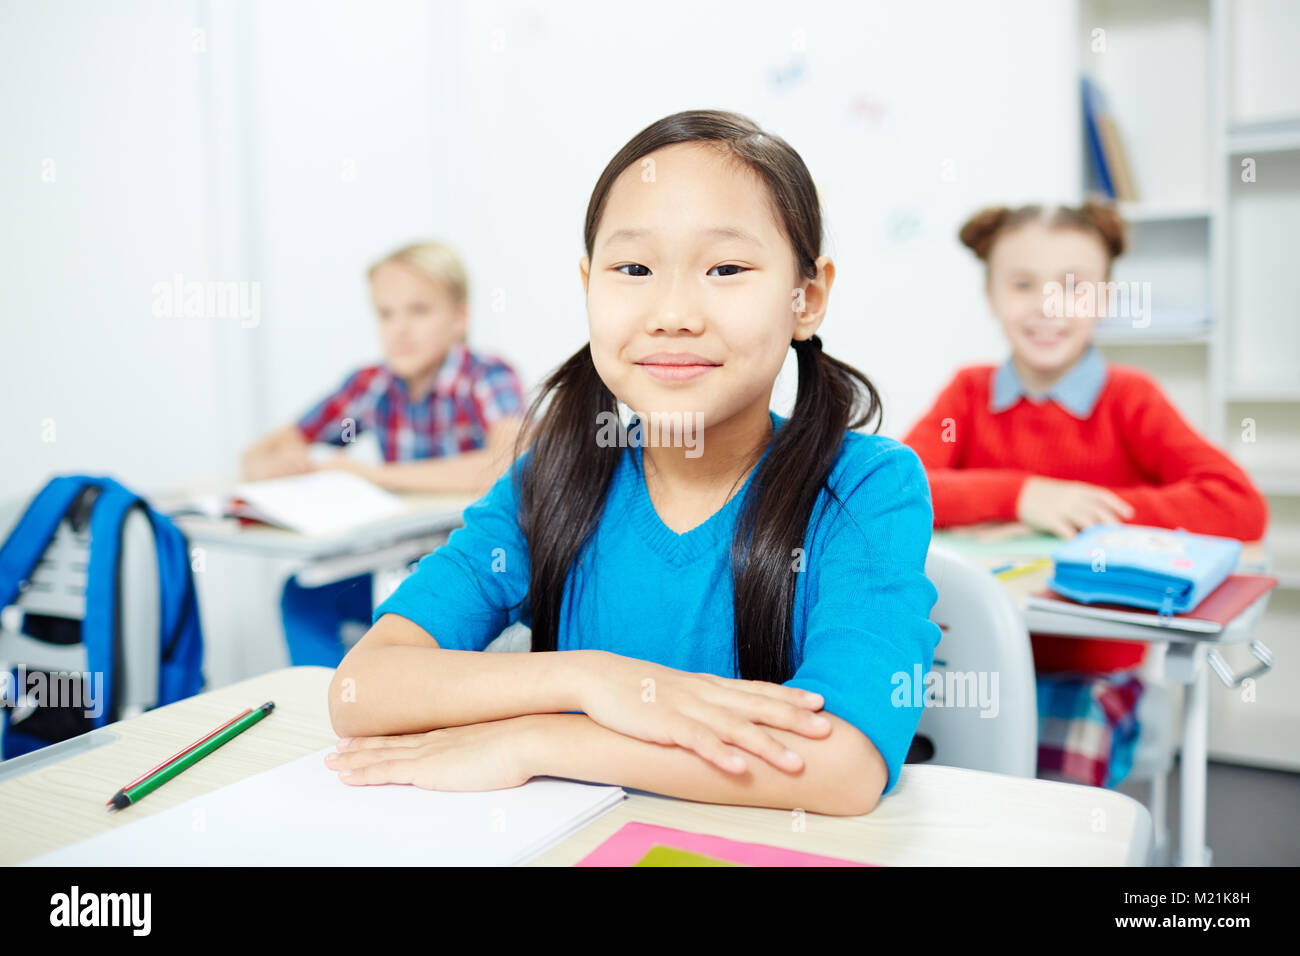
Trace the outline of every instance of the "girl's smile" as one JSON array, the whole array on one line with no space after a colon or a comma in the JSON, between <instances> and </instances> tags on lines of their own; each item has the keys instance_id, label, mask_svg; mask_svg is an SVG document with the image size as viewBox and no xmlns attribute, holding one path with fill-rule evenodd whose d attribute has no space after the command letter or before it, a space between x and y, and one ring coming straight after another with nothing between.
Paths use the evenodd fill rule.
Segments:
<instances>
[{"instance_id":1,"label":"girl's smile","mask_svg":"<svg viewBox=\"0 0 1300 956\"><path fill-rule=\"evenodd\" d=\"M684 352L657 352L635 363L651 375L665 381L682 381L694 379L721 365L694 353Z\"/></svg>"},{"instance_id":2,"label":"girl's smile","mask_svg":"<svg viewBox=\"0 0 1300 956\"><path fill-rule=\"evenodd\" d=\"M1079 331L1059 322L1032 319L1019 326L1007 329L1013 350L1025 360L1036 367L1055 369L1068 366L1077 357L1076 352L1080 343Z\"/></svg>"},{"instance_id":3,"label":"girl's smile","mask_svg":"<svg viewBox=\"0 0 1300 956\"><path fill-rule=\"evenodd\" d=\"M641 367L652 376L664 381L683 381L697 378L719 366L701 365L674 365L642 364Z\"/></svg>"}]
</instances>

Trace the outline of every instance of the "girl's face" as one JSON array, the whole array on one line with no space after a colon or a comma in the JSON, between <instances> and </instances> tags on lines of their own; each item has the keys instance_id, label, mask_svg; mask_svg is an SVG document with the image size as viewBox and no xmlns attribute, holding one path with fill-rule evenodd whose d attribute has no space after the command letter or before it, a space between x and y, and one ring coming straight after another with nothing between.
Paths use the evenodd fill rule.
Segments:
<instances>
[{"instance_id":1,"label":"girl's face","mask_svg":"<svg viewBox=\"0 0 1300 956\"><path fill-rule=\"evenodd\" d=\"M991 310L1001 324L1016 361L1043 377L1066 372L1087 349L1098 314L1095 306L1090 309L1077 296L1091 285L1093 303L1107 277L1109 257L1101 238L1086 230L1060 227L1050 228L1036 221L1017 226L996 239L988 257L987 295ZM1055 300L1047 283L1058 283L1060 291ZM1072 284L1074 300L1067 303Z\"/></svg>"},{"instance_id":2,"label":"girl's face","mask_svg":"<svg viewBox=\"0 0 1300 956\"><path fill-rule=\"evenodd\" d=\"M700 142L665 147L626 168L610 189L591 255L579 263L586 291L592 356L599 375L616 397L644 417L649 412L694 413L697 425L708 429L760 404L765 416L773 387L793 338L809 338L820 323L834 267L825 259L825 273L805 295L805 312L793 310L794 292L810 282L797 274L793 249L775 215L767 188L756 174ZM693 367L672 369L653 363L676 356L691 361Z\"/></svg>"},{"instance_id":3,"label":"girl's face","mask_svg":"<svg viewBox=\"0 0 1300 956\"><path fill-rule=\"evenodd\" d=\"M464 339L467 323L467 305L456 303L443 285L399 263L388 262L376 267L371 279L372 300L378 317L380 338L386 362L395 374L405 379L418 378L436 370L446 356L452 345Z\"/></svg>"}]
</instances>

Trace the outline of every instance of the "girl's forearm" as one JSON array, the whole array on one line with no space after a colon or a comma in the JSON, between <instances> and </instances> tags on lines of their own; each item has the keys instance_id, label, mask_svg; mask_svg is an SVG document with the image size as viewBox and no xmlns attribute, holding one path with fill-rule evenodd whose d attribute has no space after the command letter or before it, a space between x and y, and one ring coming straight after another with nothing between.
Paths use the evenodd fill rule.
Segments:
<instances>
[{"instance_id":1,"label":"girl's forearm","mask_svg":"<svg viewBox=\"0 0 1300 956\"><path fill-rule=\"evenodd\" d=\"M590 652L582 651L520 653L488 653L396 644L369 648L344 658L330 685L329 707L332 724L339 737L401 735L526 715L560 713L582 709L582 690L589 673Z\"/></svg>"},{"instance_id":2,"label":"girl's forearm","mask_svg":"<svg viewBox=\"0 0 1300 956\"><path fill-rule=\"evenodd\" d=\"M752 754L744 754L748 767L744 773L731 774L684 748L644 741L609 730L584 714L542 714L520 721L520 745L529 773L633 788L700 802L800 810L835 815L860 815L875 808L887 779L887 768L875 747L856 727L831 714L822 712L832 722L832 734L817 740L774 727L764 729L803 757L803 770L793 773L782 771Z\"/></svg>"}]
</instances>

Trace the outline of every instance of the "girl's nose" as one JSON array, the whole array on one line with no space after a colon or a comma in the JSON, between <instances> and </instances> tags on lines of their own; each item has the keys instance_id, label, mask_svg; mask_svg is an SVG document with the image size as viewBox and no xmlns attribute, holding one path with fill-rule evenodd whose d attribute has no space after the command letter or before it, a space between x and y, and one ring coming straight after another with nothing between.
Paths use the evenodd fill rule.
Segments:
<instances>
[{"instance_id":1,"label":"girl's nose","mask_svg":"<svg viewBox=\"0 0 1300 956\"><path fill-rule=\"evenodd\" d=\"M657 309L652 311L652 323L659 330L670 332L684 331L698 331L702 326L702 311L696 292L688 281L674 279L667 287Z\"/></svg>"},{"instance_id":2,"label":"girl's nose","mask_svg":"<svg viewBox=\"0 0 1300 956\"><path fill-rule=\"evenodd\" d=\"M699 331L702 327L703 323L697 312L689 312L669 310L661 311L653 321L654 330L672 333L685 331L690 332Z\"/></svg>"}]
</instances>

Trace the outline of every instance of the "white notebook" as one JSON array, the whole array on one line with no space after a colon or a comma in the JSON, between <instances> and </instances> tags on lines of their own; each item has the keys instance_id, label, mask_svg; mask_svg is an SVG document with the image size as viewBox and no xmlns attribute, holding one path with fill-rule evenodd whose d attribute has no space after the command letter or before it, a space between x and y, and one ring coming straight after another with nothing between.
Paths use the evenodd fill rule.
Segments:
<instances>
[{"instance_id":1,"label":"white notebook","mask_svg":"<svg viewBox=\"0 0 1300 956\"><path fill-rule=\"evenodd\" d=\"M248 504L239 513L309 535L327 535L400 514L403 509L402 501L395 495L354 474L336 470L326 470L290 477L243 483L236 486L233 494Z\"/></svg>"},{"instance_id":2,"label":"white notebook","mask_svg":"<svg viewBox=\"0 0 1300 956\"><path fill-rule=\"evenodd\" d=\"M408 785L348 786L323 762L333 746L27 862L33 866L247 865L400 866L499 866L523 864L616 806L626 796L622 788L540 777L514 789L470 793L422 790ZM134 809L145 809L151 796L145 796L138 807L116 812L127 820Z\"/></svg>"}]
</instances>

